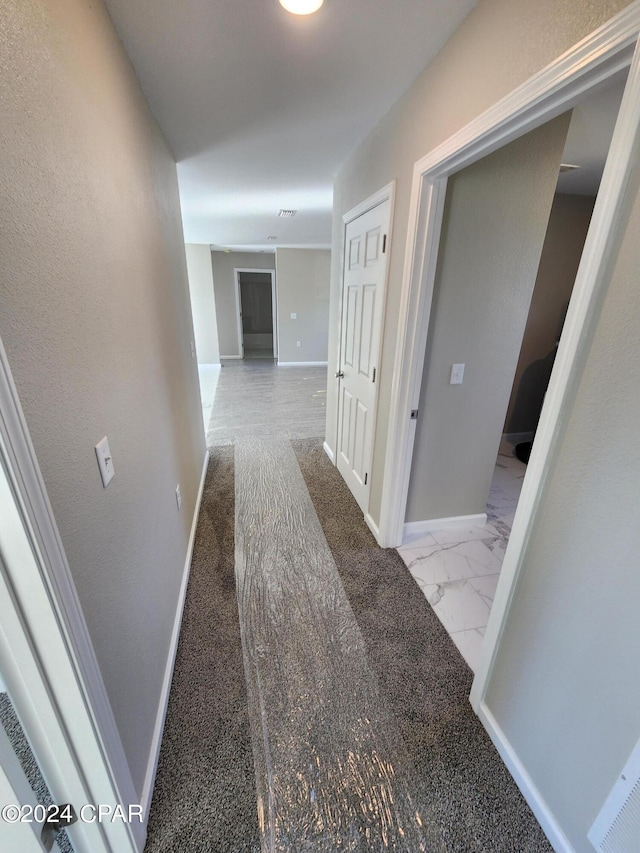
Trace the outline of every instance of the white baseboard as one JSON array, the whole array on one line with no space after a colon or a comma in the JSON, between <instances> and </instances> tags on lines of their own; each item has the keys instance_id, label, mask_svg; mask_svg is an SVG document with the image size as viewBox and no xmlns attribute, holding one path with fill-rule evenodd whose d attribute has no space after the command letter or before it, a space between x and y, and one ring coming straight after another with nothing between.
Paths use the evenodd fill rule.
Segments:
<instances>
[{"instance_id":1,"label":"white baseboard","mask_svg":"<svg viewBox=\"0 0 640 853\"><path fill-rule=\"evenodd\" d=\"M219 363L198 363L198 368L216 369L220 369L222 365L218 362Z\"/></svg>"},{"instance_id":2,"label":"white baseboard","mask_svg":"<svg viewBox=\"0 0 640 853\"><path fill-rule=\"evenodd\" d=\"M278 361L276 366L295 367L302 367L323 366L327 366L329 362L325 361L316 361L294 362L286 362Z\"/></svg>"},{"instance_id":3,"label":"white baseboard","mask_svg":"<svg viewBox=\"0 0 640 853\"><path fill-rule=\"evenodd\" d=\"M371 531L375 538L378 545L381 545L381 539L379 527L373 519L371 515L367 512L364 516L365 522Z\"/></svg>"},{"instance_id":4,"label":"white baseboard","mask_svg":"<svg viewBox=\"0 0 640 853\"><path fill-rule=\"evenodd\" d=\"M237 359L241 359L244 357L241 355L222 355L219 357L223 360Z\"/></svg>"},{"instance_id":5,"label":"white baseboard","mask_svg":"<svg viewBox=\"0 0 640 853\"><path fill-rule=\"evenodd\" d=\"M501 437L514 446L520 443L533 440L534 433L532 431L528 432L504 433Z\"/></svg>"},{"instance_id":6,"label":"white baseboard","mask_svg":"<svg viewBox=\"0 0 640 853\"><path fill-rule=\"evenodd\" d=\"M486 525L487 517L486 513L476 514L452 517L437 518L421 521L404 523L402 544L433 531L453 528L462 528Z\"/></svg>"},{"instance_id":7,"label":"white baseboard","mask_svg":"<svg viewBox=\"0 0 640 853\"><path fill-rule=\"evenodd\" d=\"M177 607L163 682L153 735L150 755L140 800L145 824L148 819L166 715L182 620L197 525L209 459L209 451L206 451L204 459L199 489L196 501L179 594Z\"/></svg>"},{"instance_id":8,"label":"white baseboard","mask_svg":"<svg viewBox=\"0 0 640 853\"><path fill-rule=\"evenodd\" d=\"M576 853L552 812L503 731L483 700L477 711L478 716L491 739L499 754L554 849L558 853Z\"/></svg>"},{"instance_id":9,"label":"white baseboard","mask_svg":"<svg viewBox=\"0 0 640 853\"><path fill-rule=\"evenodd\" d=\"M335 458L333 450L330 448L326 441L324 441L323 444L323 449L333 465L335 465Z\"/></svg>"}]
</instances>

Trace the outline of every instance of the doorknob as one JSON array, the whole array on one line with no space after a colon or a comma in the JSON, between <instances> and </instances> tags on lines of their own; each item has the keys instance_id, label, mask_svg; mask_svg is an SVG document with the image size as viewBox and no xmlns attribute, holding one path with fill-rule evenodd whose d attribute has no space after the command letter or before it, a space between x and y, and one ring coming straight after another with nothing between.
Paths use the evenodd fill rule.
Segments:
<instances>
[{"instance_id":1,"label":"doorknob","mask_svg":"<svg viewBox=\"0 0 640 853\"><path fill-rule=\"evenodd\" d=\"M342 370L338 370L335 375L335 377L340 379L344 378L344 373Z\"/></svg>"}]
</instances>

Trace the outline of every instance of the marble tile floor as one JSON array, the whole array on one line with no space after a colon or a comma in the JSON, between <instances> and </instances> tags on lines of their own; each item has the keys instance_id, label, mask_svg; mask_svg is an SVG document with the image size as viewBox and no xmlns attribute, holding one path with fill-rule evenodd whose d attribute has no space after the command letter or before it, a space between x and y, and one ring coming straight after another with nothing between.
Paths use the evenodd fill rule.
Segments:
<instances>
[{"instance_id":1,"label":"marble tile floor","mask_svg":"<svg viewBox=\"0 0 640 853\"><path fill-rule=\"evenodd\" d=\"M513 447L503 438L500 447L487 505L487 525L435 531L407 543L397 550L432 607L471 669L476 672L483 640L526 468L513 454Z\"/></svg>"},{"instance_id":2,"label":"marble tile floor","mask_svg":"<svg viewBox=\"0 0 640 853\"><path fill-rule=\"evenodd\" d=\"M239 359L222 362L215 394L215 402L206 428L207 446L232 443L237 439L255 436L287 438L291 439L323 436L325 434L327 373L327 367L278 367L272 359L253 359L247 362Z\"/></svg>"}]
</instances>

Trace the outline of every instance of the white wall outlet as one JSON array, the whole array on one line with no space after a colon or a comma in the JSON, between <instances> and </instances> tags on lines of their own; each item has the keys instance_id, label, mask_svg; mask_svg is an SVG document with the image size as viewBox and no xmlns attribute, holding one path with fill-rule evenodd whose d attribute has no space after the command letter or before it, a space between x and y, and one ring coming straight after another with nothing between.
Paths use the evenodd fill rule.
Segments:
<instances>
[{"instance_id":1,"label":"white wall outlet","mask_svg":"<svg viewBox=\"0 0 640 853\"><path fill-rule=\"evenodd\" d=\"M104 488L106 488L112 479L115 473L113 461L107 437L105 435L95 447L95 451Z\"/></svg>"},{"instance_id":2,"label":"white wall outlet","mask_svg":"<svg viewBox=\"0 0 640 853\"><path fill-rule=\"evenodd\" d=\"M180 510L182 505L182 501L181 490L180 485L178 484L175 491L177 506L178 510Z\"/></svg>"},{"instance_id":3,"label":"white wall outlet","mask_svg":"<svg viewBox=\"0 0 640 853\"><path fill-rule=\"evenodd\" d=\"M453 364L451 371L450 384L463 384L463 379L465 364L463 363L461 364Z\"/></svg>"},{"instance_id":4,"label":"white wall outlet","mask_svg":"<svg viewBox=\"0 0 640 853\"><path fill-rule=\"evenodd\" d=\"M290 314L290 319L295 320L297 319L297 312L296 314L295 312Z\"/></svg>"},{"instance_id":5,"label":"white wall outlet","mask_svg":"<svg viewBox=\"0 0 640 853\"><path fill-rule=\"evenodd\" d=\"M298 340L296 343L297 348L300 348L301 346L301 341Z\"/></svg>"}]
</instances>

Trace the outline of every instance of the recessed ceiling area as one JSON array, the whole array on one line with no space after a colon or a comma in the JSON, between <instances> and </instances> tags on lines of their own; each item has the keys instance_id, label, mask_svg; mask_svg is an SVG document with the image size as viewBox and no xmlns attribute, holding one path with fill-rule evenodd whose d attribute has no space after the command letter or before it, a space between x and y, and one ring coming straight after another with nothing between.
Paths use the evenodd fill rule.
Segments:
<instances>
[{"instance_id":1,"label":"recessed ceiling area","mask_svg":"<svg viewBox=\"0 0 640 853\"><path fill-rule=\"evenodd\" d=\"M562 158L563 163L575 165L580 168L568 171L562 171L558 179L557 192L565 194L588 195L595 196L597 194L609 149L627 77L626 69L604 86L589 94L574 106Z\"/></svg>"},{"instance_id":2,"label":"recessed ceiling area","mask_svg":"<svg viewBox=\"0 0 640 853\"><path fill-rule=\"evenodd\" d=\"M104 0L156 118L177 161L185 241L242 249L274 248L269 236L277 235L277 246L329 246L331 238L332 183L339 166L427 65L478 0L326 0L316 13L303 17L290 14L275 0ZM298 211L294 218L278 218L281 209Z\"/></svg>"}]
</instances>

